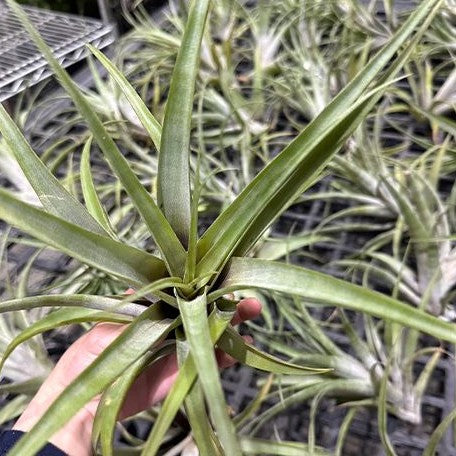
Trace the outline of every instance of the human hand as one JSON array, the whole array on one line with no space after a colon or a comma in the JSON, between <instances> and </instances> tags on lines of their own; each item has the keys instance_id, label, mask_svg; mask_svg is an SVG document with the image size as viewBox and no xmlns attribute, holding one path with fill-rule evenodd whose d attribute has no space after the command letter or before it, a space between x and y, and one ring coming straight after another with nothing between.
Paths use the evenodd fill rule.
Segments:
<instances>
[{"instance_id":1,"label":"human hand","mask_svg":"<svg viewBox=\"0 0 456 456\"><path fill-rule=\"evenodd\" d=\"M97 325L79 339L67 350L12 429L27 432L37 423L52 403L75 378L97 358L100 354L126 327L125 325L103 323ZM176 354L172 354L161 359L138 377L126 398L120 417L122 419L149 408L163 399L169 391L178 373ZM70 456L89 456L91 452L91 435L94 418L100 397L96 397L89 403L49 440L52 443ZM255 318L261 313L261 305L257 299L248 298L238 302L237 311L232 321L233 325ZM234 364L235 360L226 354L217 350L217 359L220 367L225 368ZM247 340L251 339L246 335Z\"/></svg>"}]
</instances>

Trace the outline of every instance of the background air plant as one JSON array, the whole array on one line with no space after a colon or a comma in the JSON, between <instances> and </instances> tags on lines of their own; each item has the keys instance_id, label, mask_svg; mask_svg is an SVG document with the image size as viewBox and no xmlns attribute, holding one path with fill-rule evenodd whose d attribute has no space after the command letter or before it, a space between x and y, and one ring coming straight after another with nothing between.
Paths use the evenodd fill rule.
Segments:
<instances>
[{"instance_id":1,"label":"background air plant","mask_svg":"<svg viewBox=\"0 0 456 456\"><path fill-rule=\"evenodd\" d=\"M381 50L290 144L256 176L247 159L243 184L247 184L202 235L198 236L198 206L203 183L200 171L207 158L200 149L195 155L190 151L194 92L201 49L204 63L204 29L210 1L192 1L173 71L162 123L155 118L123 75L99 51L91 50L109 72L135 112L137 119L159 153L155 188L150 192L150 175L145 187L130 166L88 99L59 65L26 17L13 1L8 1L43 53L90 129L81 161L81 178L85 207L56 179L34 152L4 109L0 107L0 131L41 202L43 210L24 203L9 191L0 190L1 218L43 242L106 274L119 284L137 288L134 297L102 296L93 293L43 295L4 301L0 307L3 312L38 307L61 307L26 329L19 337L23 340L49 329L77 321L122 321L129 327L60 396L33 430L21 440L11 454L28 454L40 448L53 433L95 395L103 393L96 419L94 446L101 442L102 454L110 454L116 410L120 409L132 378L163 354L161 343L169 337L182 360L179 375L156 420L150 436L142 449L143 454L155 454L180 405L186 401L190 423L194 429L203 425L205 432L193 434L201 454L223 454L262 453L261 442L237 438L235 425L228 416L213 351L214 344L249 366L279 374L307 375L314 372L310 368L284 362L246 344L229 326L234 309L234 303L224 298L228 293L240 290L257 289L297 296L312 302L361 311L389 322L456 343L454 325L384 295L320 273L278 262L250 257L249 253L264 231L315 180L322 169L374 107L403 66L439 8L440 1L424 1ZM120 237L101 202L93 181L90 165L92 136L154 241L151 252L133 247ZM241 128L248 128L242 107L232 99ZM274 59L259 52L257 62L264 70ZM207 407L195 408L195 394L204 394ZM253 31L257 43L261 43L261 27ZM3 363L16 343L16 339L7 348ZM223 90L223 81L213 94ZM256 120L256 109L248 114ZM394 55L403 47L401 53L391 62ZM249 134L262 134L259 128Z\"/></svg>"}]
</instances>

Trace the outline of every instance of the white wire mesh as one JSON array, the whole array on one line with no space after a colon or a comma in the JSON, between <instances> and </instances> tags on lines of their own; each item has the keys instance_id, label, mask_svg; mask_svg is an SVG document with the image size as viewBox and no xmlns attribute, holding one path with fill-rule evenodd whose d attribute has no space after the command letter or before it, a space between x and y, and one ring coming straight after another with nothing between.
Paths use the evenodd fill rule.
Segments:
<instances>
[{"instance_id":1,"label":"white wire mesh","mask_svg":"<svg viewBox=\"0 0 456 456\"><path fill-rule=\"evenodd\" d=\"M2 0L0 0L0 101L6 100L30 86L34 85L48 77L51 73L47 66L46 62L31 40L19 21ZM114 41L113 27L98 20L60 13L53 12L30 7L23 7L47 43L52 49L62 65L68 66L84 58L86 54L85 44L89 43L101 49Z\"/></svg>"}]
</instances>

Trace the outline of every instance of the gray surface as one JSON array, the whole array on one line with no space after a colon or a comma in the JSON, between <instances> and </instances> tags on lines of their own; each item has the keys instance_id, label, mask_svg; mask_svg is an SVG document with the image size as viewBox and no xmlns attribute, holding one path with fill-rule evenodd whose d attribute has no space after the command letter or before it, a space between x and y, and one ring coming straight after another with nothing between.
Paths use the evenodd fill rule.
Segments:
<instances>
[{"instance_id":1,"label":"gray surface","mask_svg":"<svg viewBox=\"0 0 456 456\"><path fill-rule=\"evenodd\" d=\"M0 102L5 100L49 77L52 73L48 68L45 60L32 42L29 36L13 13L9 10L4 1L0 0ZM66 67L83 59L87 53L85 45L89 43L100 49L104 48L114 41L113 27L97 20L43 10L26 6L24 9L45 40L51 47L61 64Z\"/></svg>"}]
</instances>

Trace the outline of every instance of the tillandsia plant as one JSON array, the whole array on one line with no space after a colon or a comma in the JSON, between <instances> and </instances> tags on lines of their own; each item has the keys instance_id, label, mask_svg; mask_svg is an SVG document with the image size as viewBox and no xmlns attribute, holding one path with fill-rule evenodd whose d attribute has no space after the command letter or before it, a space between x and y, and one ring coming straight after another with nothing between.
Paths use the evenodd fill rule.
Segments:
<instances>
[{"instance_id":1,"label":"tillandsia plant","mask_svg":"<svg viewBox=\"0 0 456 456\"><path fill-rule=\"evenodd\" d=\"M66 422L93 397L102 394L95 421L93 440L95 449L100 443L102 454L112 454L112 438L118 412L134 378L163 354L162 342L167 338L175 341L181 362L178 376L142 449L144 455L157 454L163 436L181 405L185 403L197 446L202 455L260 453L262 449L249 439L239 439L227 411L213 347L218 347L248 366L279 374L309 375L323 372L281 361L248 345L229 325L234 312L234 303L224 297L237 290L259 289L298 296L325 305L357 310L456 343L455 326L392 298L320 273L278 262L248 257L249 253L262 233L310 184L373 108L389 85L394 80L439 9L441 2L437 0L424 1L365 67L289 145L250 182L202 235L198 236L198 204L202 183L197 172L192 176L189 170L191 120L194 100L195 81L200 58L200 47L211 1L191 1L187 23L175 64L162 125L157 121L120 71L99 51L91 49L120 87L159 152L156 197L140 182L86 98L59 64L24 13L12 0L8 4L16 13L88 124L92 136L147 227L156 247L155 255L120 242L94 188L90 167L90 140L80 167L85 206L73 197L52 174L34 152L5 110L0 107L0 131L42 204L41 209L28 205L7 190L0 190L0 218L45 243L115 278L120 282L137 290L133 296L63 295L45 295L4 301L0 306L2 312L40 307L60 307L19 336L21 341L54 327L77 321L124 321L128 327L54 402L39 422L11 451L11 455L33 454ZM197 406L198 388L202 391L206 407ZM2 358L4 363L18 341L13 341ZM204 162L204 155L197 154L198 161Z\"/></svg>"}]
</instances>

